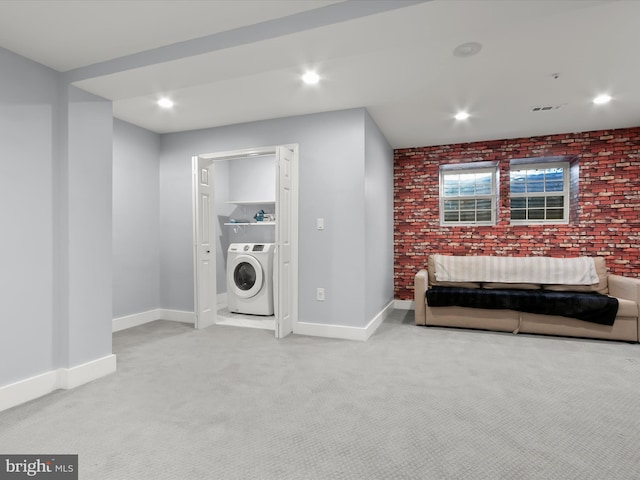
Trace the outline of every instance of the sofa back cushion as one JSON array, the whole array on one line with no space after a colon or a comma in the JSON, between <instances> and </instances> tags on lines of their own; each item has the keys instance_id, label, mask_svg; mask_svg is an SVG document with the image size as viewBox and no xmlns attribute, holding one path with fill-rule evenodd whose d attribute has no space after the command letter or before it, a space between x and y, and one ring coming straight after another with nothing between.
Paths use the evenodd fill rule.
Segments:
<instances>
[{"instance_id":1,"label":"sofa back cushion","mask_svg":"<svg viewBox=\"0 0 640 480\"><path fill-rule=\"evenodd\" d=\"M532 290L541 288L552 291L596 292L602 294L608 294L608 275L605 258L603 257L593 257L595 267L599 282L592 285L547 284L543 285L539 284L527 283L477 282L454 282L440 281L436 280L435 263L433 255L429 255L427 265L429 286L448 286L468 288L507 289L515 289Z\"/></svg>"},{"instance_id":2,"label":"sofa back cushion","mask_svg":"<svg viewBox=\"0 0 640 480\"><path fill-rule=\"evenodd\" d=\"M605 295L609 293L608 284L608 276L605 258L603 257L593 257L594 262L599 281L597 284L589 285L542 285L543 289L553 291L563 291L586 292L596 292Z\"/></svg>"},{"instance_id":3,"label":"sofa back cushion","mask_svg":"<svg viewBox=\"0 0 640 480\"><path fill-rule=\"evenodd\" d=\"M428 274L428 282L429 286L451 286L465 288L481 288L481 284L478 282L453 282L437 281L435 273L435 263L433 255L429 255L428 258L427 268Z\"/></svg>"}]
</instances>

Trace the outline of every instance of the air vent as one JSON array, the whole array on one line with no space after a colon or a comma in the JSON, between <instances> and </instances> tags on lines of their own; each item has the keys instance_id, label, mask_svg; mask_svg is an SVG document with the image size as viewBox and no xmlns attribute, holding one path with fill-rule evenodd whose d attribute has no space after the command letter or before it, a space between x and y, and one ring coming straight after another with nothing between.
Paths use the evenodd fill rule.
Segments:
<instances>
[{"instance_id":1,"label":"air vent","mask_svg":"<svg viewBox=\"0 0 640 480\"><path fill-rule=\"evenodd\" d=\"M535 106L531 107L530 111L533 112L540 112L557 110L567 105L566 102L565 104L555 105L547 105Z\"/></svg>"}]
</instances>

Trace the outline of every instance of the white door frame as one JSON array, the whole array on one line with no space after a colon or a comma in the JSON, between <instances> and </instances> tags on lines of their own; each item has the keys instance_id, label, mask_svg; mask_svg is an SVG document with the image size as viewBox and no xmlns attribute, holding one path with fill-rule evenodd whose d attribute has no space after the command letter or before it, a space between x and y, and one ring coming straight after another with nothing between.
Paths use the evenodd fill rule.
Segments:
<instances>
[{"instance_id":1,"label":"white door frame","mask_svg":"<svg viewBox=\"0 0 640 480\"><path fill-rule=\"evenodd\" d=\"M248 149L202 154L192 157L194 179L198 177L198 158L202 160L210 160L212 164L216 161L239 159L262 155L277 154L277 147L287 147L293 151L293 156L291 176L291 212L289 225L291 244L291 253L290 266L291 278L290 287L291 291L288 297L289 304L286 309L276 309L276 312L287 311L291 313L293 332L297 331L298 313L298 181L298 144L288 144ZM196 209L197 201L197 186L194 181L193 192L193 238L194 304L196 319L196 328L198 328L198 316L203 303L217 305L217 294L215 290L210 292L211 297L203 300L199 294L199 273L200 263L198 259L198 240L196 234L198 230L198 217ZM214 263L214 272L217 267L215 264L217 247L214 242L211 259ZM282 329L278 328L279 324L278 312L276 314L276 337ZM280 267L277 263L274 268L277 272ZM217 312L214 312L214 322L216 317ZM276 218L277 223L283 220ZM279 298L274 298L276 304ZM276 194L277 198L280 192Z\"/></svg>"}]
</instances>

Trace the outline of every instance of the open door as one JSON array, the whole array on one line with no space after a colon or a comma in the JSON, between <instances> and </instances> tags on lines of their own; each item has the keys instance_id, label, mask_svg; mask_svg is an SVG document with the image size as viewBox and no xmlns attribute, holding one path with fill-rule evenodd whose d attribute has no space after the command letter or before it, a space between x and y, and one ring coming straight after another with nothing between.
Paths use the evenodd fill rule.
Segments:
<instances>
[{"instance_id":1,"label":"open door","mask_svg":"<svg viewBox=\"0 0 640 480\"><path fill-rule=\"evenodd\" d=\"M297 215L294 209L296 204L293 177L295 173L295 165L294 156L298 153L288 146L281 146L276 148L277 171L276 180L276 218L277 222L276 231L276 251L274 261L274 283L275 337L282 338L293 332L294 313L297 309L297 282L293 247L295 243L293 235L297 230Z\"/></svg>"},{"instance_id":2,"label":"open door","mask_svg":"<svg viewBox=\"0 0 640 480\"><path fill-rule=\"evenodd\" d=\"M194 213L194 256L195 260L194 283L196 319L195 326L200 329L215 324L217 303L216 288L215 235L215 225L211 218L214 208L214 195L212 182L214 178L214 162L210 159L195 156L191 159L193 163Z\"/></svg>"}]
</instances>

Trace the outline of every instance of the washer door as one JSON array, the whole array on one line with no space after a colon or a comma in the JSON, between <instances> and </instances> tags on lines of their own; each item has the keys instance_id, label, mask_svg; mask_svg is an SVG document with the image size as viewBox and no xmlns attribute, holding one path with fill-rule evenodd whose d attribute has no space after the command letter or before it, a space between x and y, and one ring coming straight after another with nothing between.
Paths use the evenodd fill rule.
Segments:
<instances>
[{"instance_id":1,"label":"washer door","mask_svg":"<svg viewBox=\"0 0 640 480\"><path fill-rule=\"evenodd\" d=\"M235 295L241 298L250 298L254 296L261 290L263 282L263 271L260 263L255 257L248 255L239 255L232 261L231 270L228 274L232 280L231 286Z\"/></svg>"}]
</instances>

